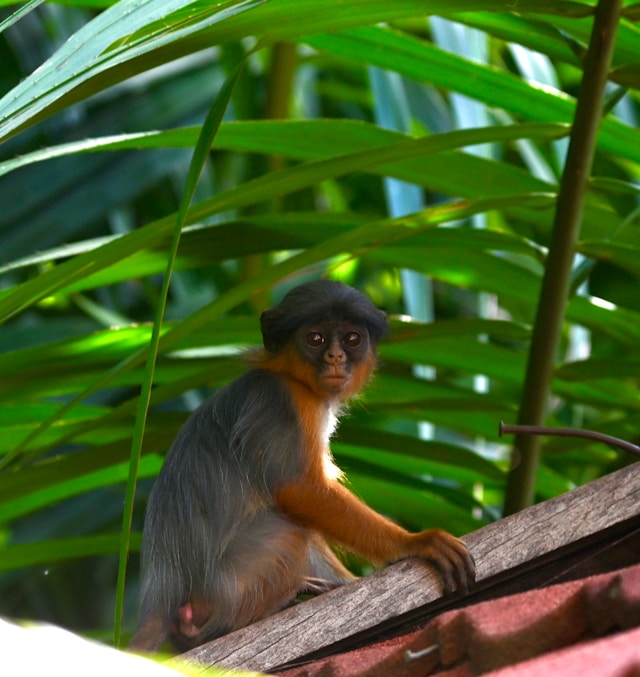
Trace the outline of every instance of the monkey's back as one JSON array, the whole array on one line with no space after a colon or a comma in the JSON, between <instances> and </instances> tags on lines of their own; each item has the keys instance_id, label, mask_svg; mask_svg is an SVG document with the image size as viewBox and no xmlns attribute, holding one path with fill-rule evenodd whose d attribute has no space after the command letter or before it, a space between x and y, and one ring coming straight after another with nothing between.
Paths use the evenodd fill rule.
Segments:
<instances>
[{"instance_id":1,"label":"monkey's back","mask_svg":"<svg viewBox=\"0 0 640 677\"><path fill-rule=\"evenodd\" d=\"M273 528L272 521L281 520L272 498L275 489L300 473L303 467L299 421L290 396L280 376L265 370L253 369L219 390L196 410L182 427L172 445L149 498L143 536L142 554L143 588L141 598L141 616L160 608L171 617L189 594L210 595L220 584L227 561L237 561L239 552L248 551Z\"/></svg>"}]
</instances>

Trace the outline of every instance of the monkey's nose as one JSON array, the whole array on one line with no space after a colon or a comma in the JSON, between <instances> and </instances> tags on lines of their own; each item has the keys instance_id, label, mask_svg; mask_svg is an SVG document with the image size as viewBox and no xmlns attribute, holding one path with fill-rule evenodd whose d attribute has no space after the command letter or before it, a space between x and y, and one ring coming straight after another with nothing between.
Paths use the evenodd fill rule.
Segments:
<instances>
[{"instance_id":1,"label":"monkey's nose","mask_svg":"<svg viewBox=\"0 0 640 677\"><path fill-rule=\"evenodd\" d=\"M325 361L331 364L341 364L346 361L346 357L344 352L340 350L328 350L325 354Z\"/></svg>"}]
</instances>

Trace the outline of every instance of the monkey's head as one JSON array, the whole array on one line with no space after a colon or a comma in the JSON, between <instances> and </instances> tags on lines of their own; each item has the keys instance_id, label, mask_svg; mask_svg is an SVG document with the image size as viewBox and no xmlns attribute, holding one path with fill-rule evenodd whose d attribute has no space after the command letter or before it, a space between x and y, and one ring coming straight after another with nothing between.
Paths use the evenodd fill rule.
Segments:
<instances>
[{"instance_id":1,"label":"monkey's head","mask_svg":"<svg viewBox=\"0 0 640 677\"><path fill-rule=\"evenodd\" d=\"M288 353L291 360L296 356L304 363L304 375L297 371L296 376L307 382L312 381L316 389L325 394L348 397L356 393L367 380L375 365L377 357L376 346L387 330L386 314L378 309L362 294L353 288L339 282L328 280L317 280L299 286L291 290L278 305L262 314L261 325L264 348L272 355Z\"/></svg>"}]
</instances>

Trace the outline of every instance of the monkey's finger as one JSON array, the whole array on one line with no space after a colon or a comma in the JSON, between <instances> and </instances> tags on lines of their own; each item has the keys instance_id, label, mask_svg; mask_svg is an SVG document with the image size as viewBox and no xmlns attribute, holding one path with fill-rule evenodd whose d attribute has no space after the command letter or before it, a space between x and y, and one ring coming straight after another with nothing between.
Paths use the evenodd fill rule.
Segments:
<instances>
[{"instance_id":1,"label":"monkey's finger","mask_svg":"<svg viewBox=\"0 0 640 677\"><path fill-rule=\"evenodd\" d=\"M459 558L453 559L453 576L457 592L466 594L475 581L475 562L470 552L466 548Z\"/></svg>"},{"instance_id":2,"label":"monkey's finger","mask_svg":"<svg viewBox=\"0 0 640 677\"><path fill-rule=\"evenodd\" d=\"M466 593L475 581L476 571L475 562L472 555L466 546L462 541L457 540L456 546L460 546L458 552L459 557L454 560L454 576L457 590Z\"/></svg>"},{"instance_id":3,"label":"monkey's finger","mask_svg":"<svg viewBox=\"0 0 640 677\"><path fill-rule=\"evenodd\" d=\"M436 567L441 577L443 586L443 593L448 594L455 592L467 592L470 586L475 581L475 565L472 557L463 541L442 530L432 529L410 535L409 553L417 555L430 562Z\"/></svg>"},{"instance_id":4,"label":"monkey's finger","mask_svg":"<svg viewBox=\"0 0 640 677\"><path fill-rule=\"evenodd\" d=\"M475 563L472 556L461 540L450 538L442 542L437 556L432 559L438 569L443 581L443 590L446 595L455 592L466 593L475 580Z\"/></svg>"}]
</instances>

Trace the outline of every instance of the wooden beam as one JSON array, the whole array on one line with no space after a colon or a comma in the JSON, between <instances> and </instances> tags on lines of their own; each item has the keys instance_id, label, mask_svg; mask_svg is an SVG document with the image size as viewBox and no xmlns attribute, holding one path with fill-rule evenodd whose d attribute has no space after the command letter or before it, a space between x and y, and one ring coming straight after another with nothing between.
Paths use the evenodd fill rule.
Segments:
<instances>
[{"instance_id":1,"label":"wooden beam","mask_svg":"<svg viewBox=\"0 0 640 677\"><path fill-rule=\"evenodd\" d=\"M442 598L438 576L420 560L406 560L330 592L292 607L264 620L191 650L178 658L204 664L266 672L353 636L371 630L385 621L413 611ZM584 486L491 524L463 538L476 560L478 583L502 575L527 563L595 535L599 532L640 515L640 462Z\"/></svg>"}]
</instances>

